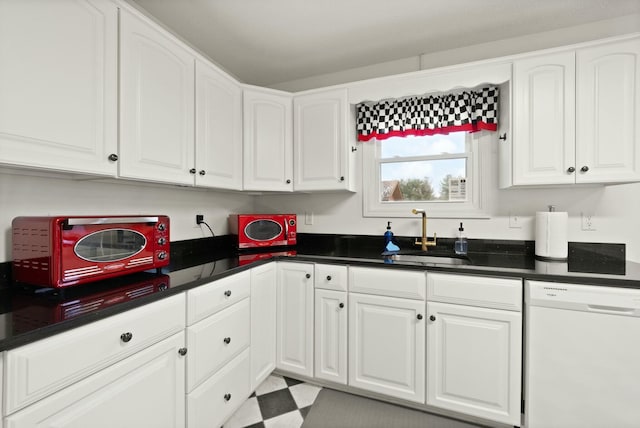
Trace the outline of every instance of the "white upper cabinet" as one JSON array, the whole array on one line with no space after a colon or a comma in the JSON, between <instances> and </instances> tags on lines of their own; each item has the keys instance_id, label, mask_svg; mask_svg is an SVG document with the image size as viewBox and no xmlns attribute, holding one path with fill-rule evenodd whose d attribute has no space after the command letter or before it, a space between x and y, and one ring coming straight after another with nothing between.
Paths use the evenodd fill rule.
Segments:
<instances>
[{"instance_id":1,"label":"white upper cabinet","mask_svg":"<svg viewBox=\"0 0 640 428\"><path fill-rule=\"evenodd\" d=\"M0 1L0 163L32 168L115 176L118 164L108 158L117 154L117 9L114 3L104 0L77 1L73 0L59 0L54 2L38 1Z\"/></svg>"},{"instance_id":2,"label":"white upper cabinet","mask_svg":"<svg viewBox=\"0 0 640 428\"><path fill-rule=\"evenodd\" d=\"M513 102L512 177L501 180L503 188L511 185L549 185L583 183L618 183L640 181L640 59L640 38L625 39L563 52L540 55L513 61Z\"/></svg>"},{"instance_id":3,"label":"white upper cabinet","mask_svg":"<svg viewBox=\"0 0 640 428\"><path fill-rule=\"evenodd\" d=\"M138 14L122 9L120 15L121 53L120 110L120 147L119 176L126 178L193 185L195 172L194 163L194 55L174 37Z\"/></svg>"},{"instance_id":4,"label":"white upper cabinet","mask_svg":"<svg viewBox=\"0 0 640 428\"><path fill-rule=\"evenodd\" d=\"M244 90L243 120L244 124L244 190L265 191L292 191L293 185L292 98L288 93L261 89L256 87L249 87Z\"/></svg>"},{"instance_id":5,"label":"white upper cabinet","mask_svg":"<svg viewBox=\"0 0 640 428\"><path fill-rule=\"evenodd\" d=\"M349 176L351 152L347 139L348 108L347 95L347 89L341 89L316 91L312 93L295 96L293 101L294 111L294 191L339 190L351 190L352 181Z\"/></svg>"},{"instance_id":6,"label":"white upper cabinet","mask_svg":"<svg viewBox=\"0 0 640 428\"><path fill-rule=\"evenodd\" d=\"M573 183L575 175L567 170L575 167L575 61L573 52L565 52L557 54L541 56L515 61L513 69L514 111L513 124L513 185Z\"/></svg>"},{"instance_id":7,"label":"white upper cabinet","mask_svg":"<svg viewBox=\"0 0 640 428\"><path fill-rule=\"evenodd\" d=\"M238 83L204 61L196 60L195 96L196 101L195 160L196 178L195 182L196 186L238 190L242 189L242 90Z\"/></svg>"},{"instance_id":8,"label":"white upper cabinet","mask_svg":"<svg viewBox=\"0 0 640 428\"><path fill-rule=\"evenodd\" d=\"M579 145L576 155L576 182L620 182L640 180L640 38L631 40L581 49L576 53L577 69L577 141Z\"/></svg>"}]
</instances>

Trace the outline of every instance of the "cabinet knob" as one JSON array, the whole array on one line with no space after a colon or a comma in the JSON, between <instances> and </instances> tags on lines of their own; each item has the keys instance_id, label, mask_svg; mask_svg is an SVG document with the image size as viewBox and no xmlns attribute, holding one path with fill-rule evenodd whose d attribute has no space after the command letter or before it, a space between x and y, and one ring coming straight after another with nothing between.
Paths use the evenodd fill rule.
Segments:
<instances>
[{"instance_id":1,"label":"cabinet knob","mask_svg":"<svg viewBox=\"0 0 640 428\"><path fill-rule=\"evenodd\" d=\"M290 178L289 180L288 178L286 181L286 184L290 184L291 182Z\"/></svg>"},{"instance_id":2,"label":"cabinet knob","mask_svg":"<svg viewBox=\"0 0 640 428\"><path fill-rule=\"evenodd\" d=\"M226 393L224 396L224 400L228 402L228 400L229 402L231 398L231 394L230 393Z\"/></svg>"},{"instance_id":3,"label":"cabinet knob","mask_svg":"<svg viewBox=\"0 0 640 428\"><path fill-rule=\"evenodd\" d=\"M195 174L196 173L196 169L194 168L192 168L188 171L192 174Z\"/></svg>"},{"instance_id":4,"label":"cabinet knob","mask_svg":"<svg viewBox=\"0 0 640 428\"><path fill-rule=\"evenodd\" d=\"M229 337L225 337L223 340L225 344L228 344L226 345L230 344L231 340L231 338Z\"/></svg>"},{"instance_id":5,"label":"cabinet knob","mask_svg":"<svg viewBox=\"0 0 640 428\"><path fill-rule=\"evenodd\" d=\"M329 275L326 277L327 281L331 281L332 277Z\"/></svg>"},{"instance_id":6,"label":"cabinet knob","mask_svg":"<svg viewBox=\"0 0 640 428\"><path fill-rule=\"evenodd\" d=\"M122 333L120 337L122 341L126 343L130 341L132 338L132 333L130 332L124 332L126 333Z\"/></svg>"},{"instance_id":7,"label":"cabinet knob","mask_svg":"<svg viewBox=\"0 0 640 428\"><path fill-rule=\"evenodd\" d=\"M422 320L423 319L423 315L421 314L417 314L417 318L418 320Z\"/></svg>"},{"instance_id":8,"label":"cabinet knob","mask_svg":"<svg viewBox=\"0 0 640 428\"><path fill-rule=\"evenodd\" d=\"M117 154L111 154L107 157L109 158L107 159L114 162L118 160L118 158L119 158Z\"/></svg>"},{"instance_id":9,"label":"cabinet knob","mask_svg":"<svg viewBox=\"0 0 640 428\"><path fill-rule=\"evenodd\" d=\"M204 170L200 170L199 173L199 175L204 176L206 173L206 171Z\"/></svg>"},{"instance_id":10,"label":"cabinet knob","mask_svg":"<svg viewBox=\"0 0 640 428\"><path fill-rule=\"evenodd\" d=\"M340 179L341 183L342 182L345 180L344 176L341 176Z\"/></svg>"},{"instance_id":11,"label":"cabinet knob","mask_svg":"<svg viewBox=\"0 0 640 428\"><path fill-rule=\"evenodd\" d=\"M429 321L435 321L436 319L437 318L433 315L431 315L429 319L431 320Z\"/></svg>"},{"instance_id":12,"label":"cabinet knob","mask_svg":"<svg viewBox=\"0 0 640 428\"><path fill-rule=\"evenodd\" d=\"M575 167L571 166L573 167L569 167L567 170L568 173L572 173L575 172Z\"/></svg>"},{"instance_id":13,"label":"cabinet knob","mask_svg":"<svg viewBox=\"0 0 640 428\"><path fill-rule=\"evenodd\" d=\"M224 294L226 297L230 297L232 293L231 290L226 290L224 293Z\"/></svg>"},{"instance_id":14,"label":"cabinet knob","mask_svg":"<svg viewBox=\"0 0 640 428\"><path fill-rule=\"evenodd\" d=\"M187 354L187 349L188 348L184 347L178 350L179 355L183 356Z\"/></svg>"},{"instance_id":15,"label":"cabinet knob","mask_svg":"<svg viewBox=\"0 0 640 428\"><path fill-rule=\"evenodd\" d=\"M344 303L339 303L339 308L342 308L340 309L344 308Z\"/></svg>"},{"instance_id":16,"label":"cabinet knob","mask_svg":"<svg viewBox=\"0 0 640 428\"><path fill-rule=\"evenodd\" d=\"M587 166L583 166L581 169L582 172L587 172L589 169L589 167Z\"/></svg>"},{"instance_id":17,"label":"cabinet knob","mask_svg":"<svg viewBox=\"0 0 640 428\"><path fill-rule=\"evenodd\" d=\"M307 273L305 276L307 279L311 278L311 274Z\"/></svg>"}]
</instances>

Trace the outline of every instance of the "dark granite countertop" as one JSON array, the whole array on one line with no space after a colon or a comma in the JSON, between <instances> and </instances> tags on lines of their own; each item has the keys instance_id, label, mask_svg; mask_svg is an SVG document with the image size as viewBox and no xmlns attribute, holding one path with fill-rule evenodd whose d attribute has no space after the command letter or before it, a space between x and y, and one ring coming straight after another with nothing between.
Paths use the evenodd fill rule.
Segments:
<instances>
[{"instance_id":1,"label":"dark granite countertop","mask_svg":"<svg viewBox=\"0 0 640 428\"><path fill-rule=\"evenodd\" d=\"M125 311L242 271L274 259L384 267L390 269L415 269L466 274L499 276L622 287L640 288L640 264L624 261L624 244L586 244L570 245L568 262L546 262L535 260L533 243L529 241L469 241L469 264L457 265L392 261L381 256L381 237L371 237L334 235L299 234L299 243L295 248L279 249L270 252L236 253L230 236L172 243L171 266L158 272L145 272L60 290L37 288L22 284L10 284L0 290L0 351L10 349ZM453 240L438 239L438 249L432 252L441 255L453 246ZM397 238L401 248L413 249L413 238Z\"/></svg>"}]
</instances>

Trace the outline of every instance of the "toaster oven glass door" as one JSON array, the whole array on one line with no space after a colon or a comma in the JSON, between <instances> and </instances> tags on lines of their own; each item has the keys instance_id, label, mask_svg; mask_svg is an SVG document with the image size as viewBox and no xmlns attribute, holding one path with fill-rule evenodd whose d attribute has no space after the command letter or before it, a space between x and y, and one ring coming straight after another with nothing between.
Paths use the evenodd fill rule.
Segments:
<instances>
[{"instance_id":1,"label":"toaster oven glass door","mask_svg":"<svg viewBox=\"0 0 640 428\"><path fill-rule=\"evenodd\" d=\"M256 241L272 241L282 235L283 231L283 226L279 223L273 220L267 219L261 219L253 221L246 225L244 231L246 236L250 239Z\"/></svg>"},{"instance_id":2,"label":"toaster oven glass door","mask_svg":"<svg viewBox=\"0 0 640 428\"><path fill-rule=\"evenodd\" d=\"M77 256L85 260L93 262L112 262L126 259L135 255L144 250L147 240L144 235L136 231L127 229L107 229L92 233L79 240L75 246L74 251Z\"/></svg>"}]
</instances>

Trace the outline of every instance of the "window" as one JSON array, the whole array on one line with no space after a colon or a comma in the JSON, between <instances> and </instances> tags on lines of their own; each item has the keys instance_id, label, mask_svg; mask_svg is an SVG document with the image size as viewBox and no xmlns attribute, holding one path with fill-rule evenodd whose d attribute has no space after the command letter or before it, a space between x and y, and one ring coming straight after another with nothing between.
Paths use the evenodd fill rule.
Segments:
<instances>
[{"instance_id":1,"label":"window","mask_svg":"<svg viewBox=\"0 0 640 428\"><path fill-rule=\"evenodd\" d=\"M481 177L482 159L490 155L491 140L497 138L495 133L482 131L477 133L453 132L447 135L392 137L381 141L373 140L362 144L363 154L363 208L364 216L379 217L391 216L398 217L410 217L412 208L426 209L430 217L481 218L486 216L482 209L482 187L487 180Z\"/></svg>"}]
</instances>

